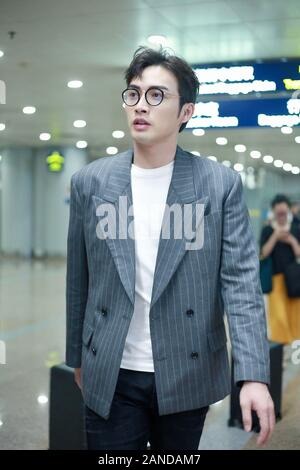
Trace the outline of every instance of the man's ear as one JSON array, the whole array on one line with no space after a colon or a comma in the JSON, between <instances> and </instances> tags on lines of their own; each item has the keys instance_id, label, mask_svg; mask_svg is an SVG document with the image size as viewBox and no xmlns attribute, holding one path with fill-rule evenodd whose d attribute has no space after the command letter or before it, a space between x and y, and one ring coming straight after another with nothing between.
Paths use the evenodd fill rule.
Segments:
<instances>
[{"instance_id":1,"label":"man's ear","mask_svg":"<svg viewBox=\"0 0 300 470\"><path fill-rule=\"evenodd\" d=\"M185 103L182 108L181 113L182 117L181 124L184 123L188 122L190 120L194 113L195 108L195 104L193 103Z\"/></svg>"}]
</instances>

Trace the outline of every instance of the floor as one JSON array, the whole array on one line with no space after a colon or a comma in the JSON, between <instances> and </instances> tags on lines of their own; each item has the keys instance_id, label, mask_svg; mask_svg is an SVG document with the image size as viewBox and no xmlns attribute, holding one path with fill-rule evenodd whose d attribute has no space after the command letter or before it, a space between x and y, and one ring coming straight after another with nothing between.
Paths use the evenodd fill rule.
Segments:
<instances>
[{"instance_id":1,"label":"floor","mask_svg":"<svg viewBox=\"0 0 300 470\"><path fill-rule=\"evenodd\" d=\"M64 361L65 329L65 264L63 260L44 261L14 260L0 259L0 436L0 449L48 449L48 424L49 368ZM243 449L253 436L237 428L228 428L227 423L229 412L229 397L219 403L211 406L206 422L200 449ZM299 367L288 362L284 370L284 387L285 389L300 372Z\"/></svg>"}]
</instances>

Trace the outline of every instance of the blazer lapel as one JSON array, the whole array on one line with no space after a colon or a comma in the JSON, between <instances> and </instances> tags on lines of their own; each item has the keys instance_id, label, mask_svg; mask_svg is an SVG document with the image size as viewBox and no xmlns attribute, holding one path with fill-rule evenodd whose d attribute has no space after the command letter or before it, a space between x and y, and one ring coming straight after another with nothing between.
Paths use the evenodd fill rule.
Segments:
<instances>
[{"instance_id":1,"label":"blazer lapel","mask_svg":"<svg viewBox=\"0 0 300 470\"><path fill-rule=\"evenodd\" d=\"M133 227L133 216L127 215L132 204L132 195L130 179L130 174L132 159L132 149L118 156L113 162L113 168L110 169L110 175L108 181L101 198L94 196L94 202L97 207L101 204L112 203L115 210L116 237L106 238L106 242L109 248L121 281L130 300L134 305L135 289L135 250L134 239L128 235L129 226Z\"/></svg>"}]
</instances>

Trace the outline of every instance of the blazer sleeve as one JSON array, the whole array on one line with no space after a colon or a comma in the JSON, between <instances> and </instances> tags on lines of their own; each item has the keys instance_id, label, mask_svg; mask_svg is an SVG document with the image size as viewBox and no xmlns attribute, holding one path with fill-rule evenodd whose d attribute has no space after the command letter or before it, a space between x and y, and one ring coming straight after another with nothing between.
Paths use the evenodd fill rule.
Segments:
<instances>
[{"instance_id":1,"label":"blazer sleeve","mask_svg":"<svg viewBox=\"0 0 300 470\"><path fill-rule=\"evenodd\" d=\"M77 368L81 366L82 336L83 325L88 293L88 267L84 234L83 215L83 207L76 184L74 175L71 182L70 210L68 234L67 247L67 264L66 287L66 364L71 367Z\"/></svg>"},{"instance_id":2,"label":"blazer sleeve","mask_svg":"<svg viewBox=\"0 0 300 470\"><path fill-rule=\"evenodd\" d=\"M223 227L221 265L220 273L221 279L221 293L226 314L228 319L234 366L234 379L236 383L243 381L256 381L266 383L270 383L269 349L264 304L259 275L259 263L255 238L251 226L249 213L244 200L241 178L238 174L224 202L223 209Z\"/></svg>"}]
</instances>

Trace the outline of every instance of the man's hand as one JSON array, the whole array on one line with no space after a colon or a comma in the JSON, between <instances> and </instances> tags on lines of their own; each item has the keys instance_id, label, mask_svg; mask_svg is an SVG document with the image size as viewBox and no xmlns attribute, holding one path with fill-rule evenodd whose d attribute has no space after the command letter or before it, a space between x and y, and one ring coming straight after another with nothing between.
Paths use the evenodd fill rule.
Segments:
<instances>
[{"instance_id":1,"label":"man's hand","mask_svg":"<svg viewBox=\"0 0 300 470\"><path fill-rule=\"evenodd\" d=\"M75 368L74 371L74 375L75 381L79 388L81 389L81 368Z\"/></svg>"},{"instance_id":2,"label":"man's hand","mask_svg":"<svg viewBox=\"0 0 300 470\"><path fill-rule=\"evenodd\" d=\"M257 445L262 445L266 443L274 429L275 423L274 405L266 384L258 382L249 382L245 381L241 389L240 396L240 402L242 413L244 428L248 433L252 427L252 421L251 410L255 410L258 416L261 430L257 440Z\"/></svg>"}]
</instances>

